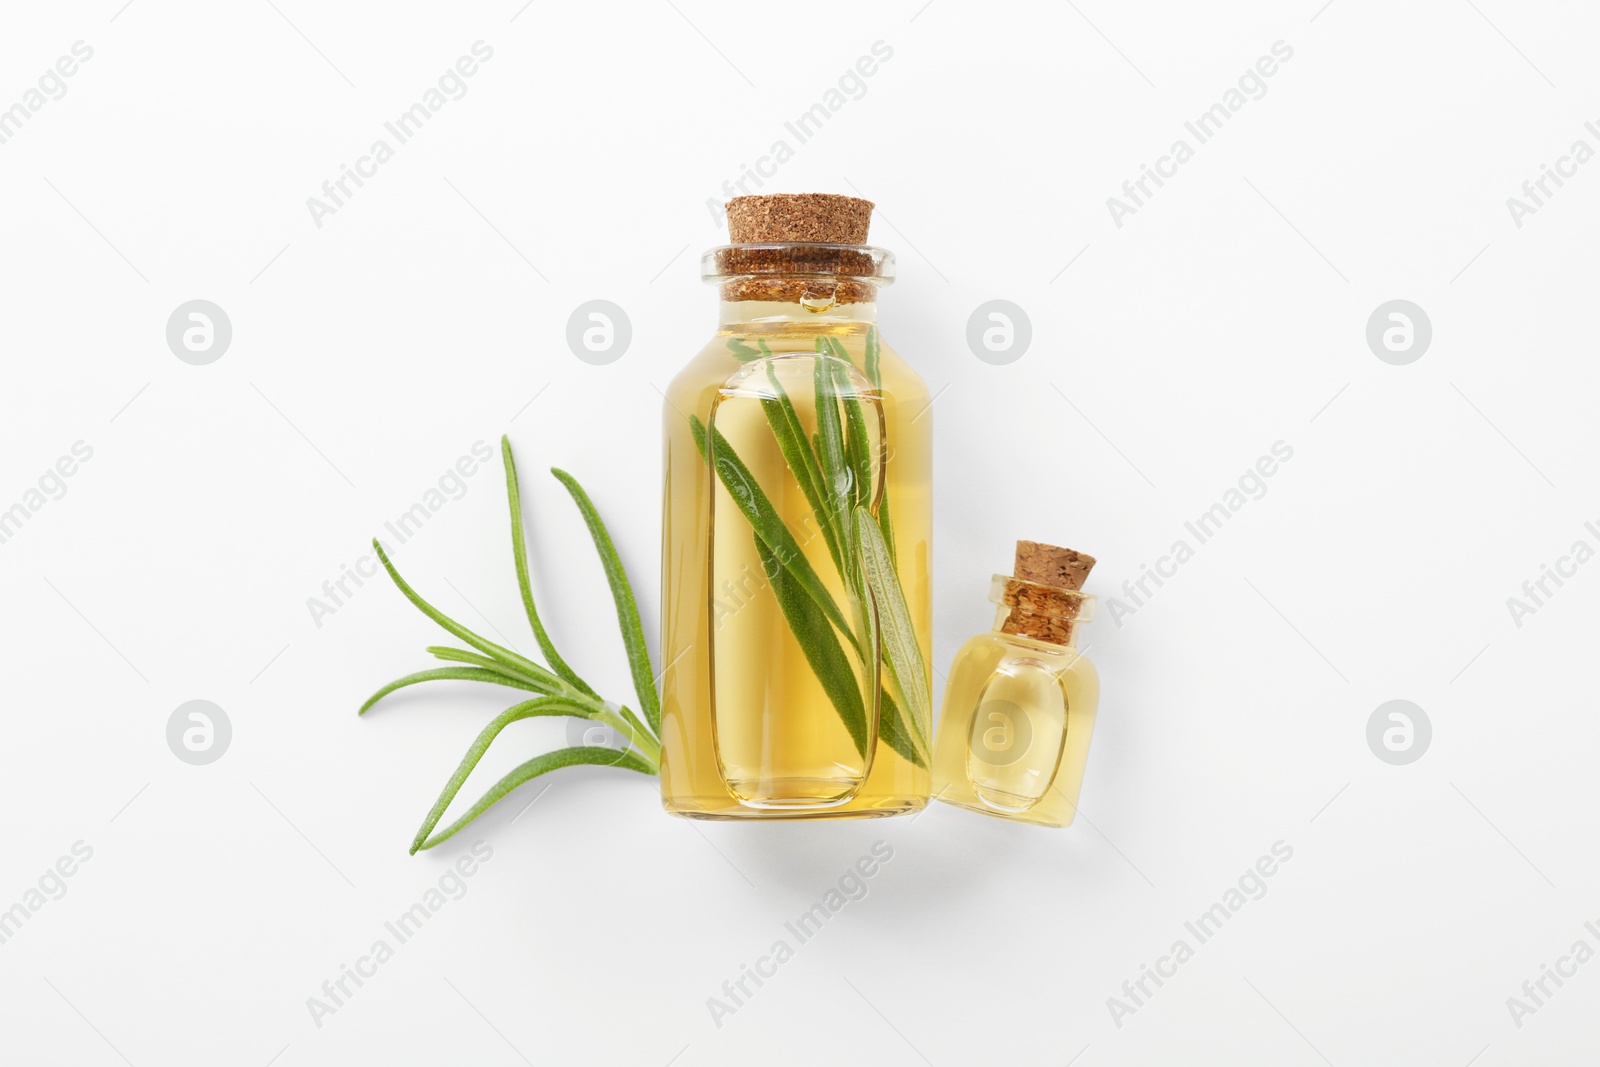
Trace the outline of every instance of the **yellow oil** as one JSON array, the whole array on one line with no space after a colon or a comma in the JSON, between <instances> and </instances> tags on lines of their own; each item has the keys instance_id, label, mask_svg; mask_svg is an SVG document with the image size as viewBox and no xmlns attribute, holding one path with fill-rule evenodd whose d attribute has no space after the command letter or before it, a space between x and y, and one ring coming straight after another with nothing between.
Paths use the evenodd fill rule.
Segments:
<instances>
[{"instance_id":1,"label":"yellow oil","mask_svg":"<svg viewBox=\"0 0 1600 1067\"><path fill-rule=\"evenodd\" d=\"M1057 828L1071 823L1076 812L1098 700L1098 675L1091 662L1071 646L1057 645L1018 635L993 632L973 637L957 653L948 677L935 745L933 789L936 799L983 813Z\"/></svg>"},{"instance_id":2,"label":"yellow oil","mask_svg":"<svg viewBox=\"0 0 1600 1067\"><path fill-rule=\"evenodd\" d=\"M853 619L850 598L806 497L778 446L760 401L780 385L791 399L807 437L817 428L813 384L819 335L837 343L849 362L847 391L861 404L875 457L866 498L891 515L896 566L925 664L931 662L931 420L928 391L920 379L887 345L878 344L879 387L869 380L866 356L873 308L860 305L806 311L800 305L751 301L724 306L722 329L665 390L665 482L663 528L662 748L661 777L664 805L671 813L708 818L803 818L893 815L922 808L930 795L930 771L872 734L862 752L824 689L784 615L750 526L721 481L713 478L691 428L691 418L713 425L748 468L837 605ZM850 659L869 725L875 720L883 668L869 655L869 666ZM730 338L762 350L762 356L742 362L729 347ZM924 708L921 731L931 737Z\"/></svg>"}]
</instances>

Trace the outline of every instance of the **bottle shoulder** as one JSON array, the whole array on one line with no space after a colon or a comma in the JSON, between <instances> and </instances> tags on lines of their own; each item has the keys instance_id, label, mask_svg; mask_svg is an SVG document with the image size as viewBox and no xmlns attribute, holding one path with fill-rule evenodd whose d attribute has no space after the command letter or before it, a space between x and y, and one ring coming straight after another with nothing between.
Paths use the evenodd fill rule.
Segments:
<instances>
[{"instance_id":1,"label":"bottle shoulder","mask_svg":"<svg viewBox=\"0 0 1600 1067\"><path fill-rule=\"evenodd\" d=\"M710 399L708 393L722 386L754 360L793 356L812 357L818 354L818 338L824 338L832 353L841 352L863 375L868 375L869 363L875 361L882 392L901 404L925 404L930 397L926 384L907 361L873 327L870 331L858 324L811 327L799 323L753 324L748 328L724 328L716 333L683 365L669 383L667 398L685 408L702 406L701 401Z\"/></svg>"},{"instance_id":2,"label":"bottle shoulder","mask_svg":"<svg viewBox=\"0 0 1600 1067\"><path fill-rule=\"evenodd\" d=\"M992 630L974 636L963 645L961 653L986 653L1001 658L1027 658L1039 660L1052 669L1063 670L1071 669L1087 673L1095 673L1093 662L1074 645L1061 645L1022 636Z\"/></svg>"}]
</instances>

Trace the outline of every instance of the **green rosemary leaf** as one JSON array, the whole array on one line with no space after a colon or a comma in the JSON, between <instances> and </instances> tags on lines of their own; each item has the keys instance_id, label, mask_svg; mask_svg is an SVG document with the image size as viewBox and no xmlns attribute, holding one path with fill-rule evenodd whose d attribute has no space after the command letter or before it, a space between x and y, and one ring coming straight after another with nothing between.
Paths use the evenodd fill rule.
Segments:
<instances>
[{"instance_id":1,"label":"green rosemary leaf","mask_svg":"<svg viewBox=\"0 0 1600 1067\"><path fill-rule=\"evenodd\" d=\"M866 712L858 680L831 626L814 601L805 594L787 568L778 566L771 549L756 535L754 543L766 573L773 576L770 581L774 595L795 638L823 689L839 715L860 754L866 755L868 742Z\"/></svg>"},{"instance_id":2,"label":"green rosemary leaf","mask_svg":"<svg viewBox=\"0 0 1600 1067\"><path fill-rule=\"evenodd\" d=\"M743 338L728 338L728 349L739 362L748 363L752 360L761 360L773 354L773 350L767 348L765 339L759 338L755 339L755 344L761 347L750 347Z\"/></svg>"},{"instance_id":3,"label":"green rosemary leaf","mask_svg":"<svg viewBox=\"0 0 1600 1067\"><path fill-rule=\"evenodd\" d=\"M851 478L845 457L843 436L831 361L828 357L818 357L813 371L815 412L817 424L817 454L823 478L823 496L839 519L840 530L848 532L851 492L848 484ZM849 560L850 554L847 550L844 557ZM843 544L848 548L848 536Z\"/></svg>"},{"instance_id":4,"label":"green rosemary leaf","mask_svg":"<svg viewBox=\"0 0 1600 1067\"><path fill-rule=\"evenodd\" d=\"M549 671L540 665L512 651L481 637L438 610L420 596L398 573L378 540L374 538L373 543L375 551L391 579L407 599L426 615L450 633L502 663L519 669L535 676L542 674L549 675Z\"/></svg>"},{"instance_id":5,"label":"green rosemary leaf","mask_svg":"<svg viewBox=\"0 0 1600 1067\"><path fill-rule=\"evenodd\" d=\"M585 491L571 475L553 467L552 473L566 488L580 510L602 562L616 607L619 625L629 661L633 680L646 720L656 735L660 733L660 704L638 610L628 578L605 526Z\"/></svg>"},{"instance_id":6,"label":"green rosemary leaf","mask_svg":"<svg viewBox=\"0 0 1600 1067\"><path fill-rule=\"evenodd\" d=\"M889 493L887 477L887 470L882 470L883 484L880 491L876 519L892 565L898 566L897 553L892 524L892 517L889 505Z\"/></svg>"},{"instance_id":7,"label":"green rosemary leaf","mask_svg":"<svg viewBox=\"0 0 1600 1067\"><path fill-rule=\"evenodd\" d=\"M854 643L848 623L769 499L721 432L713 429L711 442L714 464L720 479L736 505L785 572L789 573L829 620ZM691 430L702 457L707 453L707 429L696 416L690 416Z\"/></svg>"},{"instance_id":8,"label":"green rosemary leaf","mask_svg":"<svg viewBox=\"0 0 1600 1067\"><path fill-rule=\"evenodd\" d=\"M504 728L514 722L535 716L590 717L587 710L576 702L560 698L546 697L515 704L501 713L479 733L448 782L414 838L411 850L413 854L425 840L491 744Z\"/></svg>"},{"instance_id":9,"label":"green rosemary leaf","mask_svg":"<svg viewBox=\"0 0 1600 1067\"><path fill-rule=\"evenodd\" d=\"M510 684L536 692L574 701L585 709L584 713L605 723L629 739L636 747L652 759L659 757L659 742L626 706L613 704L598 697L574 693L552 676L548 682L521 675L510 668L484 657L449 647L429 647L427 651L441 659L475 664L486 668L499 678L484 680L512 679L502 684Z\"/></svg>"},{"instance_id":10,"label":"green rosemary leaf","mask_svg":"<svg viewBox=\"0 0 1600 1067\"><path fill-rule=\"evenodd\" d=\"M926 724L930 716L929 688L925 664L901 586L876 521L866 509L857 507L854 514L855 536L872 596L877 604L883 643L883 655L898 689L910 728L919 751L926 752L928 747Z\"/></svg>"},{"instance_id":11,"label":"green rosemary leaf","mask_svg":"<svg viewBox=\"0 0 1600 1067\"><path fill-rule=\"evenodd\" d=\"M444 830L428 838L428 833L442 816L444 807L449 801L444 795L425 821L411 848L412 853L433 848L460 831L515 788L541 775L566 767L577 765L616 766L651 776L656 771L634 753L597 746L580 746L562 749L537 756L523 763L504 776L464 814ZM466 776L459 768L445 789L448 796L452 798ZM469 751L468 758L475 765L476 757ZM567 714L559 711L551 711L544 714ZM463 767L470 772L467 761L463 761Z\"/></svg>"},{"instance_id":12,"label":"green rosemary leaf","mask_svg":"<svg viewBox=\"0 0 1600 1067\"><path fill-rule=\"evenodd\" d=\"M837 337L830 336L826 338L827 351L840 360L853 365L853 360L849 355L841 339Z\"/></svg>"},{"instance_id":13,"label":"green rosemary leaf","mask_svg":"<svg viewBox=\"0 0 1600 1067\"><path fill-rule=\"evenodd\" d=\"M456 667L431 669L407 675L384 686L378 690L364 702L358 711L358 715L363 714L384 697L399 689L424 682L438 680L463 680L484 682L539 692L536 687L522 680L511 678L496 671L475 667Z\"/></svg>"},{"instance_id":14,"label":"green rosemary leaf","mask_svg":"<svg viewBox=\"0 0 1600 1067\"><path fill-rule=\"evenodd\" d=\"M913 765L923 769L927 767L927 757L918 747L916 734L907 724L900 708L892 698L887 688L880 685L878 714L874 722L877 740L887 745ZM870 636L864 643L881 660L884 653L877 597L871 590L871 583L867 573L867 552L858 552L858 568L854 585L857 599L859 632ZM879 672L880 681L888 680Z\"/></svg>"},{"instance_id":15,"label":"green rosemary leaf","mask_svg":"<svg viewBox=\"0 0 1600 1067\"><path fill-rule=\"evenodd\" d=\"M625 704L612 704L597 697L574 693L552 674L547 678L529 677L485 656L478 656L458 648L440 648L431 645L428 652L443 659L479 665L490 672L491 677L479 679L483 681L497 681L503 685L513 685L528 691L562 697L581 704L586 714L598 719L634 743L634 747L652 760L661 757L661 744Z\"/></svg>"},{"instance_id":16,"label":"green rosemary leaf","mask_svg":"<svg viewBox=\"0 0 1600 1067\"><path fill-rule=\"evenodd\" d=\"M840 532L835 519L822 497L822 475L815 456L807 441L795 407L769 363L767 370L769 381L776 395L760 401L780 450L810 506L836 567L842 569Z\"/></svg>"},{"instance_id":17,"label":"green rosemary leaf","mask_svg":"<svg viewBox=\"0 0 1600 1067\"><path fill-rule=\"evenodd\" d=\"M846 435L844 453L851 475L852 493L848 503L854 506L871 507L872 475L869 457L870 449L867 433L867 424L859 398L850 379L848 360L833 364L835 383L843 403Z\"/></svg>"},{"instance_id":18,"label":"green rosemary leaf","mask_svg":"<svg viewBox=\"0 0 1600 1067\"><path fill-rule=\"evenodd\" d=\"M882 485L878 495L877 520L891 560L897 565L897 554L890 508L887 468L880 451L879 473ZM868 379L881 396L883 390L881 372L881 345L876 326L868 326L865 344L864 370Z\"/></svg>"},{"instance_id":19,"label":"green rosemary leaf","mask_svg":"<svg viewBox=\"0 0 1600 1067\"><path fill-rule=\"evenodd\" d=\"M890 509L890 473L881 453L877 476L883 479L883 489L878 491L878 531L883 534L883 544L888 545L891 563L899 567L899 555L894 548L894 524ZM879 395L883 395L883 347L878 340L878 326L867 326L867 354L865 359L867 378Z\"/></svg>"},{"instance_id":20,"label":"green rosemary leaf","mask_svg":"<svg viewBox=\"0 0 1600 1067\"><path fill-rule=\"evenodd\" d=\"M864 554L858 551L854 553L855 559L854 570L849 577L850 602L855 614L856 631L860 638L859 656L862 668L862 678L871 688L867 691L882 696L882 636L877 601L870 589ZM867 744L875 749L882 731L883 707L880 700L876 708L870 708L867 720L868 731Z\"/></svg>"},{"instance_id":21,"label":"green rosemary leaf","mask_svg":"<svg viewBox=\"0 0 1600 1067\"><path fill-rule=\"evenodd\" d=\"M625 705L617 705L617 714L635 731L644 738L651 738L651 732L639 720L634 712Z\"/></svg>"},{"instance_id":22,"label":"green rosemary leaf","mask_svg":"<svg viewBox=\"0 0 1600 1067\"><path fill-rule=\"evenodd\" d=\"M867 588L866 575L861 568L861 553L854 549L853 507L870 507L872 495L872 471L867 460L867 424L850 372L854 366L843 342L836 338L827 338L825 348L832 357L827 361L827 384L836 390L845 411L845 460L849 476L839 481L851 483L847 491L843 491L843 511L837 519L845 532L845 560L855 560L849 569L840 568L840 578L850 590L856 610L856 631L864 637L870 632L870 638L861 648L878 648L878 620Z\"/></svg>"},{"instance_id":23,"label":"green rosemary leaf","mask_svg":"<svg viewBox=\"0 0 1600 1067\"><path fill-rule=\"evenodd\" d=\"M531 588L519 484L512 450L507 436L502 435L502 453L510 512L513 553L519 588L525 611L538 644L546 660L556 673L581 692L591 696L598 695L561 657L554 646L539 616Z\"/></svg>"},{"instance_id":24,"label":"green rosemary leaf","mask_svg":"<svg viewBox=\"0 0 1600 1067\"><path fill-rule=\"evenodd\" d=\"M872 481L870 442L867 432L868 423L863 413L862 396L850 372L856 369L852 358L840 338L828 338L837 361L834 368L841 398L844 404L847 430L845 456L850 461L856 492L856 502L871 507ZM859 440L853 445L850 433L852 417L858 425ZM859 447L859 456L854 452Z\"/></svg>"},{"instance_id":25,"label":"green rosemary leaf","mask_svg":"<svg viewBox=\"0 0 1600 1067\"><path fill-rule=\"evenodd\" d=\"M571 689L557 677L541 668L536 673L508 665L490 657L442 646L428 646L425 651L442 660L469 664L483 668L521 683L531 690L554 696L573 696Z\"/></svg>"},{"instance_id":26,"label":"green rosemary leaf","mask_svg":"<svg viewBox=\"0 0 1600 1067\"><path fill-rule=\"evenodd\" d=\"M901 710L885 688L880 694L879 738L909 762L920 768L925 768L927 764L925 757L917 748L914 735L906 724Z\"/></svg>"}]
</instances>

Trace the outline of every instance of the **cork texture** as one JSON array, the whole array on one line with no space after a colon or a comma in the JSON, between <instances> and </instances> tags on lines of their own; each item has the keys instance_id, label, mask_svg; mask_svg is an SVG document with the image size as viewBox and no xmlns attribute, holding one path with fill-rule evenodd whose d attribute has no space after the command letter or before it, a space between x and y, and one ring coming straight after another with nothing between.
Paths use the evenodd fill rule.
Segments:
<instances>
[{"instance_id":1,"label":"cork texture","mask_svg":"<svg viewBox=\"0 0 1600 1067\"><path fill-rule=\"evenodd\" d=\"M872 302L878 287L867 280L879 273L872 255L858 247L866 245L874 203L853 196L814 194L778 194L736 197L727 203L726 212L732 246L716 251L717 274L730 277L721 287L721 298L729 301L758 300L785 302L831 299L836 304ZM742 247L779 244L791 247Z\"/></svg>"},{"instance_id":2,"label":"cork texture","mask_svg":"<svg viewBox=\"0 0 1600 1067\"><path fill-rule=\"evenodd\" d=\"M1014 577L1006 583L1000 601L1010 609L1001 631L1061 645L1072 645L1076 624L1086 595L1080 590L1096 561L1092 556L1069 549L1044 543L1019 540L1016 546Z\"/></svg>"},{"instance_id":3,"label":"cork texture","mask_svg":"<svg viewBox=\"0 0 1600 1067\"><path fill-rule=\"evenodd\" d=\"M1033 541L1019 540L1016 545L1014 576L1022 580L1072 590L1079 590L1096 561L1094 557L1070 549Z\"/></svg>"},{"instance_id":4,"label":"cork texture","mask_svg":"<svg viewBox=\"0 0 1600 1067\"><path fill-rule=\"evenodd\" d=\"M776 194L735 197L726 204L730 240L736 244L751 244L797 242L865 245L874 203L860 198L831 194Z\"/></svg>"},{"instance_id":5,"label":"cork texture","mask_svg":"<svg viewBox=\"0 0 1600 1067\"><path fill-rule=\"evenodd\" d=\"M1066 645L1071 643L1084 595L1070 590L1048 587L1013 579L1008 582L1002 595L1002 603L1011 609L1001 627L1002 632L1021 635L1056 644Z\"/></svg>"}]
</instances>

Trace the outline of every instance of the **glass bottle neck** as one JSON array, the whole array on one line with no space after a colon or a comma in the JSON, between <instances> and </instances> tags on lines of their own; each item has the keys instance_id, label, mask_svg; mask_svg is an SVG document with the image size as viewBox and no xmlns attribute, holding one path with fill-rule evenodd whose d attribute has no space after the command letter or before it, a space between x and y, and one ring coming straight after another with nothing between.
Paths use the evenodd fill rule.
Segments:
<instances>
[{"instance_id":1,"label":"glass bottle neck","mask_svg":"<svg viewBox=\"0 0 1600 1067\"><path fill-rule=\"evenodd\" d=\"M1001 637L1009 639L1022 639L1029 642L1048 647L1076 649L1081 623L1071 620L1024 619L1013 616L1009 609L1002 607L997 616L992 632Z\"/></svg>"},{"instance_id":2,"label":"glass bottle neck","mask_svg":"<svg viewBox=\"0 0 1600 1067\"><path fill-rule=\"evenodd\" d=\"M843 303L812 307L800 302L752 300L721 300L719 304L719 324L723 327L752 324L770 324L831 325L855 323L872 324L877 322L876 302Z\"/></svg>"},{"instance_id":3,"label":"glass bottle neck","mask_svg":"<svg viewBox=\"0 0 1600 1067\"><path fill-rule=\"evenodd\" d=\"M995 632L1026 637L1037 641L1068 647L1073 646L1079 626L1094 617L1095 595L1062 587L1037 583L997 573L991 581L990 599L997 607Z\"/></svg>"}]
</instances>

